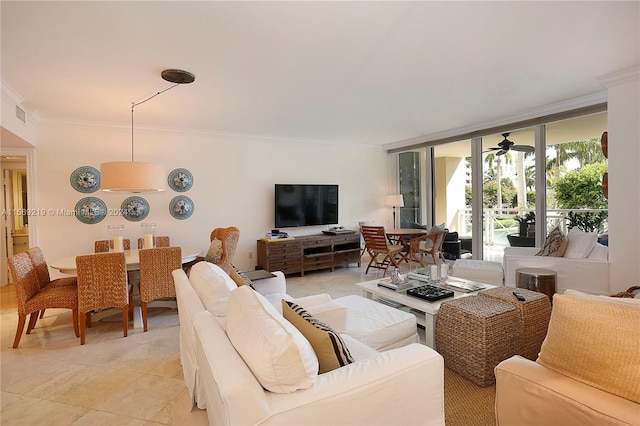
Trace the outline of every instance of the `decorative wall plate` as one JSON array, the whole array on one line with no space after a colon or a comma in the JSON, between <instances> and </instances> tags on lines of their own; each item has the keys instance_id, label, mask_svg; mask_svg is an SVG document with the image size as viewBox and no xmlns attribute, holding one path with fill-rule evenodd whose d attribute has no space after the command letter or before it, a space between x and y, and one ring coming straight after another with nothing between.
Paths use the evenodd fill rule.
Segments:
<instances>
[{"instance_id":1,"label":"decorative wall plate","mask_svg":"<svg viewBox=\"0 0 640 426\"><path fill-rule=\"evenodd\" d=\"M185 192L189 190L193 184L193 177L191 173L186 169L182 168L178 168L170 172L168 178L168 184L174 191L181 192Z\"/></svg>"},{"instance_id":2,"label":"decorative wall plate","mask_svg":"<svg viewBox=\"0 0 640 426\"><path fill-rule=\"evenodd\" d=\"M87 224L95 224L101 222L106 217L107 211L106 204L101 199L94 197L85 197L78 201L75 207L75 217L81 222Z\"/></svg>"},{"instance_id":3,"label":"decorative wall plate","mask_svg":"<svg viewBox=\"0 0 640 426\"><path fill-rule=\"evenodd\" d=\"M73 171L70 176L70 182L72 187L79 192L84 193L91 193L97 191L101 185L100 172L96 168L89 166L82 166Z\"/></svg>"},{"instance_id":4,"label":"decorative wall plate","mask_svg":"<svg viewBox=\"0 0 640 426\"><path fill-rule=\"evenodd\" d=\"M175 197L170 201L169 206L169 210L171 215L175 218L181 220L189 218L192 214L194 210L194 205L192 200L188 196L180 195Z\"/></svg>"},{"instance_id":5,"label":"decorative wall plate","mask_svg":"<svg viewBox=\"0 0 640 426\"><path fill-rule=\"evenodd\" d=\"M122 214L126 220L135 222L140 221L144 219L148 216L150 209L148 202L143 198L139 196L133 196L126 199L122 202L121 207Z\"/></svg>"}]
</instances>

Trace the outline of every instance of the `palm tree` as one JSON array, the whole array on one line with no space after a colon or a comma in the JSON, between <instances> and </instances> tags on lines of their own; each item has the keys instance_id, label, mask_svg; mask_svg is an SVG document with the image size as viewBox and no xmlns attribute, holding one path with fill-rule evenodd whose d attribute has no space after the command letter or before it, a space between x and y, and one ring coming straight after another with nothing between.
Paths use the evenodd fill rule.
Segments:
<instances>
[{"instance_id":1,"label":"palm tree","mask_svg":"<svg viewBox=\"0 0 640 426\"><path fill-rule=\"evenodd\" d=\"M502 179L501 172L502 167L501 158L502 156L491 153L486 155L485 161L488 165L487 175L495 174L495 179L497 183L497 209L502 211L502 196L501 185ZM506 164L512 164L512 158L508 151L504 156ZM495 161L495 167L493 166Z\"/></svg>"}]
</instances>

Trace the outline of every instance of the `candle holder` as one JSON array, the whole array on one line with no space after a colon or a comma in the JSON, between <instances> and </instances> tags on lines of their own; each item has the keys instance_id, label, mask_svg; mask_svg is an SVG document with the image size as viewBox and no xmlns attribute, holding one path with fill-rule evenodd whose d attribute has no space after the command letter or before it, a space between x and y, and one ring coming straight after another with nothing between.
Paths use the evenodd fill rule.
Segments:
<instances>
[{"instance_id":1,"label":"candle holder","mask_svg":"<svg viewBox=\"0 0 640 426\"><path fill-rule=\"evenodd\" d=\"M156 223L141 223L141 230L143 242L143 249L155 248L155 231Z\"/></svg>"},{"instance_id":2,"label":"candle holder","mask_svg":"<svg viewBox=\"0 0 640 426\"><path fill-rule=\"evenodd\" d=\"M109 252L124 252L124 225L108 225L109 243Z\"/></svg>"}]
</instances>

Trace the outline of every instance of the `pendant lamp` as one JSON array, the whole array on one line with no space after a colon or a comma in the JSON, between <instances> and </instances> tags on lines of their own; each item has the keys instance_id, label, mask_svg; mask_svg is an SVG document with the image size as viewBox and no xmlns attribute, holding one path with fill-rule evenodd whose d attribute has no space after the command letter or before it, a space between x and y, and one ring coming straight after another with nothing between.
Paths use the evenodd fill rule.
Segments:
<instances>
[{"instance_id":1,"label":"pendant lamp","mask_svg":"<svg viewBox=\"0 0 640 426\"><path fill-rule=\"evenodd\" d=\"M139 105L169 90L178 85L191 83L195 80L195 76L191 73L181 70L172 69L162 71L161 76L165 80L175 84L141 101L132 103L131 114L131 161L125 162L107 162L100 165L102 191L109 192L129 192L133 193L154 192L164 191L166 186L165 171L164 165L134 161L134 127L133 123L134 111L135 106Z\"/></svg>"}]
</instances>

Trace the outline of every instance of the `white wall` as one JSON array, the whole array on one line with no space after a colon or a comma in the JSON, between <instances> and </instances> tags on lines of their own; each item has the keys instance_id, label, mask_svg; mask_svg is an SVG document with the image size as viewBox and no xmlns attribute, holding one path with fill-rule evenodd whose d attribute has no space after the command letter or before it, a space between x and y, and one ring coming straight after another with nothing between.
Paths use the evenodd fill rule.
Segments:
<instances>
[{"instance_id":1,"label":"white wall","mask_svg":"<svg viewBox=\"0 0 640 426\"><path fill-rule=\"evenodd\" d=\"M298 143L147 129L135 129L135 160L164 163L168 173L177 167L189 169L194 177L194 185L185 195L193 200L195 207L193 215L185 220L174 219L169 213L168 206L171 199L178 194L168 187L164 193L140 194L150 203L150 214L144 221L157 223L156 235L169 235L173 245L208 247L210 231L216 227L236 226L242 231L234 262L243 270L256 265L256 241L274 226L273 192L275 183L327 183L339 185L339 217L341 225L356 229L360 220L367 219L383 223L389 220L390 211L382 205L387 191L387 156L380 147ZM87 165L99 168L101 162L130 160L131 129L51 123L41 123L38 129L38 146L36 150L36 204L33 208L49 210L74 209L76 203L85 196L97 196L104 201L109 209L118 209L124 199L134 194L95 193L85 194L75 191L70 184L70 174L78 167ZM38 218L37 239L31 243L41 246L48 260L92 252L94 240L107 239L107 224L125 224L125 237L130 238L134 246L140 230L140 222L131 222L121 217L109 216L98 224L86 225L73 216L48 215ZM287 229L293 235L319 233L325 226ZM253 252L253 261L249 260L248 253Z\"/></svg>"},{"instance_id":2,"label":"white wall","mask_svg":"<svg viewBox=\"0 0 640 426\"><path fill-rule=\"evenodd\" d=\"M608 90L608 113L609 211L610 287L612 293L623 291L632 286L640 285L640 169L640 127L639 123L640 111L640 86L639 79L640 69L636 69L605 77L603 81Z\"/></svg>"}]
</instances>

